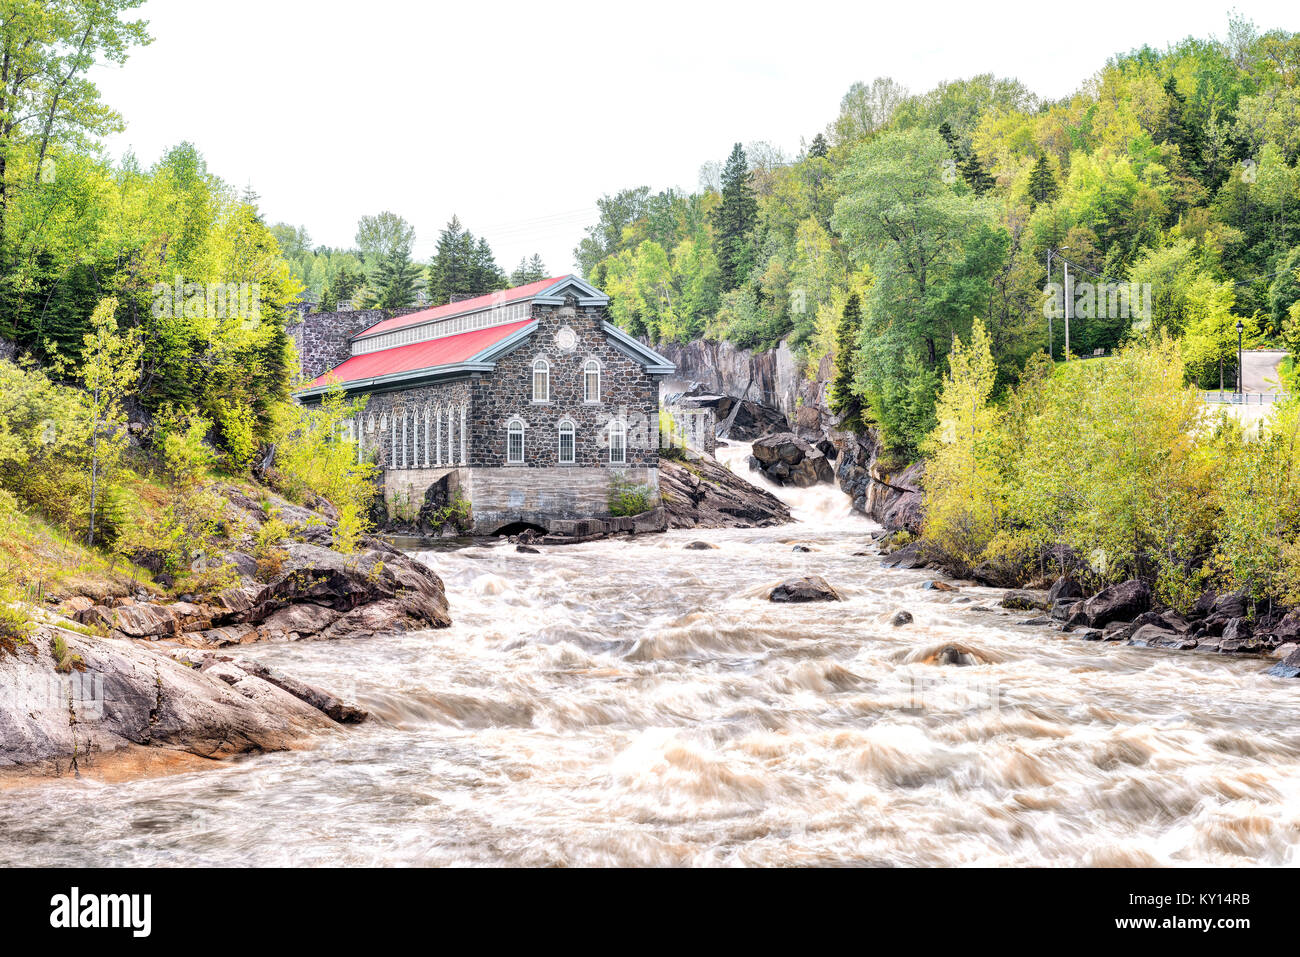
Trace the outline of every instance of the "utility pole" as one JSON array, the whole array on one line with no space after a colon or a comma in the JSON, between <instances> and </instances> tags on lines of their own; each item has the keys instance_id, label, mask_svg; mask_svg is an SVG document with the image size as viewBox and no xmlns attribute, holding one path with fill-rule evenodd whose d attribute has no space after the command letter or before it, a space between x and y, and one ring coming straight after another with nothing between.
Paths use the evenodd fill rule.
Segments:
<instances>
[{"instance_id":1,"label":"utility pole","mask_svg":"<svg viewBox=\"0 0 1300 957\"><path fill-rule=\"evenodd\" d=\"M1071 296L1069 270L1069 260L1064 260L1064 273L1065 283L1064 287L1065 305L1065 353L1064 357L1067 362L1070 358L1070 304Z\"/></svg>"},{"instance_id":2,"label":"utility pole","mask_svg":"<svg viewBox=\"0 0 1300 957\"><path fill-rule=\"evenodd\" d=\"M1052 313L1054 312L1054 303L1053 308L1048 311L1049 331L1049 358L1054 359L1054 334ZM1049 287L1051 283L1052 260L1053 251L1050 246L1047 251L1047 280Z\"/></svg>"}]
</instances>

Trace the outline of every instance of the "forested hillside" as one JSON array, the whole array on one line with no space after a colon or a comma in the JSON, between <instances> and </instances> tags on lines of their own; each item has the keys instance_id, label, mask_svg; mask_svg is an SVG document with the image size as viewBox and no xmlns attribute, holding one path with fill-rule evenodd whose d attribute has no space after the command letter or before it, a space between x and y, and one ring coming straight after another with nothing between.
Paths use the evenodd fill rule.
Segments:
<instances>
[{"instance_id":1,"label":"forested hillside","mask_svg":"<svg viewBox=\"0 0 1300 957\"><path fill-rule=\"evenodd\" d=\"M583 272L614 297L615 319L625 329L654 341L723 338L759 350L785 339L808 355L836 352L840 405L879 421L892 447L913 455L934 424L934 399L954 335L969 341L973 319L983 319L997 364L999 392L1016 381L1029 356L1049 345L1044 291L1049 249L1057 255L1050 278L1059 284L1068 259L1074 280L1147 284L1151 297L1150 316L1119 315L1072 301L1071 352L1083 355L1114 348L1132 334L1166 331L1180 342L1189 377L1210 388L1235 375L1238 318L1247 342L1300 343L1300 174L1300 37L1234 19L1223 38L1189 38L1163 51L1146 47L1117 55L1067 99L1046 100L1013 79L984 74L912 93L885 77L850 88L836 117L792 158L765 143L736 146L723 164L705 163L696 193L635 188L599 199L600 219L574 251ZM1064 354L1064 322L1052 323L1054 357ZM845 309L855 293L861 310Z\"/></svg>"}]
</instances>

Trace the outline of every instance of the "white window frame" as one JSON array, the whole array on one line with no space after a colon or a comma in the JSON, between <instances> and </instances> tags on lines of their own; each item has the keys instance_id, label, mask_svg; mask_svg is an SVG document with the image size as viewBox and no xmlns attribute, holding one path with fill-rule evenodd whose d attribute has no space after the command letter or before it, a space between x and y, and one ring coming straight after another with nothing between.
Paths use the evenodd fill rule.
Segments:
<instances>
[{"instance_id":1,"label":"white window frame","mask_svg":"<svg viewBox=\"0 0 1300 957\"><path fill-rule=\"evenodd\" d=\"M563 465L571 465L576 464L576 438L577 430L576 425L571 419L565 418L559 424L557 428L557 463ZM565 458L564 443L566 436L570 439L569 456Z\"/></svg>"},{"instance_id":2,"label":"white window frame","mask_svg":"<svg viewBox=\"0 0 1300 957\"><path fill-rule=\"evenodd\" d=\"M624 420L615 418L610 421L608 434L609 442L609 464L614 465L627 465L627 424ZM620 440L616 445L615 438L616 434ZM616 448L619 454L615 456Z\"/></svg>"},{"instance_id":3,"label":"white window frame","mask_svg":"<svg viewBox=\"0 0 1300 957\"><path fill-rule=\"evenodd\" d=\"M551 375L549 362L545 358L537 357L532 364L532 402L536 404L546 404L550 402L550 387ZM537 379L539 372L544 373L545 377L545 393L539 399L537 384Z\"/></svg>"},{"instance_id":4,"label":"white window frame","mask_svg":"<svg viewBox=\"0 0 1300 957\"><path fill-rule=\"evenodd\" d=\"M513 418L506 424L506 464L511 465L523 465L526 460L526 423L517 418ZM516 434L519 438L519 454L517 458L513 455L512 441Z\"/></svg>"},{"instance_id":5,"label":"white window frame","mask_svg":"<svg viewBox=\"0 0 1300 957\"><path fill-rule=\"evenodd\" d=\"M602 387L602 366L598 359L590 358L583 365L584 404L597 404L601 403ZM592 373L593 365L595 377L595 391L594 398L589 387L589 377Z\"/></svg>"}]
</instances>

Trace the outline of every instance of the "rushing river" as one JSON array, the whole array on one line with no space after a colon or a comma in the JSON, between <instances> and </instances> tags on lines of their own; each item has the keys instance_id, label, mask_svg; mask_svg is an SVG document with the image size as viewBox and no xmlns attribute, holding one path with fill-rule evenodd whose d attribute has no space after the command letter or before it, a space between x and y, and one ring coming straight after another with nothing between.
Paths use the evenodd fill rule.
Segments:
<instances>
[{"instance_id":1,"label":"rushing river","mask_svg":"<svg viewBox=\"0 0 1300 957\"><path fill-rule=\"evenodd\" d=\"M375 718L304 751L249 757L199 772L119 784L67 780L0 792L0 864L831 865L1295 863L1300 833L1300 685L1264 676L1265 662L1088 643L1019 622L1027 615L999 609L992 589L928 590L926 572L883 570L868 545L872 524L849 513L844 495L829 487L783 494L799 523L777 529L680 532L519 553L506 544L420 552L445 580L455 622L451 629L346 642L269 645L239 650L357 699ZM779 579L822 574L846 599L834 604L776 605L764 597ZM900 608L913 612L915 623L895 629L889 619ZM719 547L702 551L683 548L698 539ZM746 448L724 450L737 463Z\"/></svg>"}]
</instances>

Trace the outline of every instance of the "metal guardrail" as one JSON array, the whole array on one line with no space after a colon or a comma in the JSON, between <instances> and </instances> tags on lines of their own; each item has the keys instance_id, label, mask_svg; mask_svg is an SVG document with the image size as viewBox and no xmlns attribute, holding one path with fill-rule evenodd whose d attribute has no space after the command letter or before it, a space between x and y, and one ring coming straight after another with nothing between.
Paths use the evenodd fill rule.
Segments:
<instances>
[{"instance_id":1,"label":"metal guardrail","mask_svg":"<svg viewBox=\"0 0 1300 957\"><path fill-rule=\"evenodd\" d=\"M1287 394L1265 393L1206 392L1201 393L1203 402L1213 404L1260 405L1275 404L1287 398Z\"/></svg>"}]
</instances>

